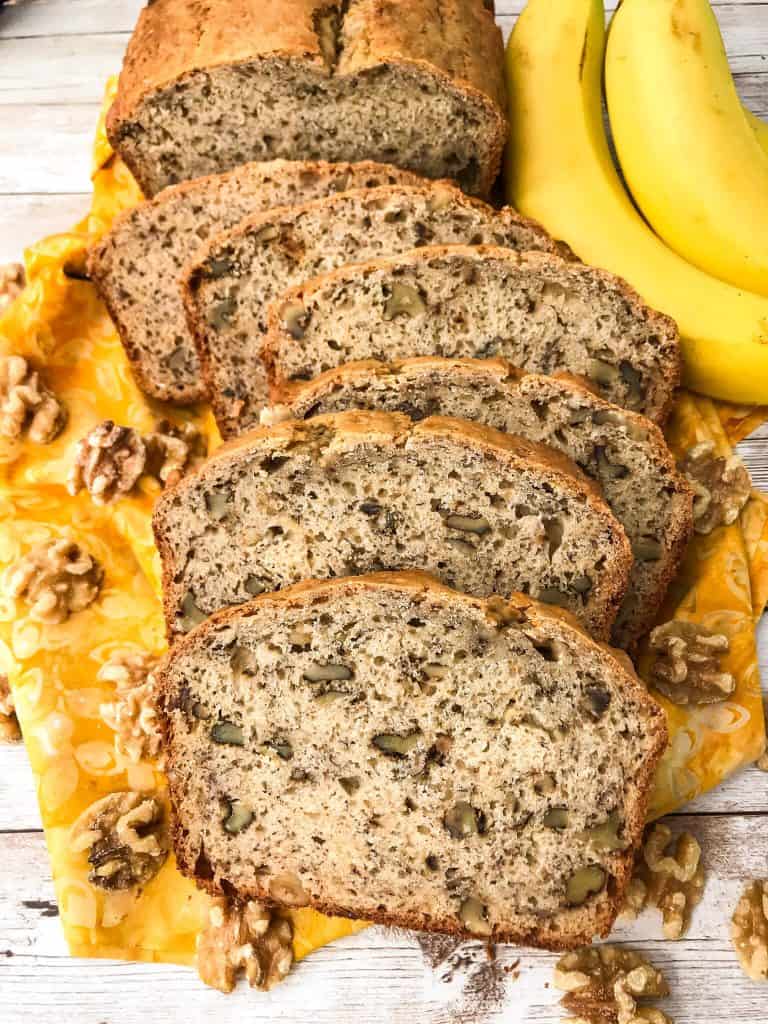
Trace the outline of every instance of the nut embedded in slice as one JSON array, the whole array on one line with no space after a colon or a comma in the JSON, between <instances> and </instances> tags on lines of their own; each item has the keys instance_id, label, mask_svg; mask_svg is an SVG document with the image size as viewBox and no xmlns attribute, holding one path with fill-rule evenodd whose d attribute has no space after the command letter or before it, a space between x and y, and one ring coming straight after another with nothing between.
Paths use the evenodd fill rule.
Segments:
<instances>
[{"instance_id":1,"label":"nut embedded in slice","mask_svg":"<svg viewBox=\"0 0 768 1024\"><path fill-rule=\"evenodd\" d=\"M731 937L742 968L749 978L756 981L768 981L768 880L753 880L744 891L734 912L732 920Z\"/></svg>"},{"instance_id":2,"label":"nut embedded in slice","mask_svg":"<svg viewBox=\"0 0 768 1024\"><path fill-rule=\"evenodd\" d=\"M0 356L0 436L13 440L19 440L25 432L30 441L39 444L48 444L56 438L63 428L66 421L66 410L56 397L41 381L39 372L23 357L18 355Z\"/></svg>"},{"instance_id":3,"label":"nut embedded in slice","mask_svg":"<svg viewBox=\"0 0 768 1024\"><path fill-rule=\"evenodd\" d=\"M700 624L681 620L672 620L655 628L650 635L649 648L656 655L650 671L650 683L672 702L678 705L715 703L724 700L734 692L736 685L735 676L721 669L721 659L730 652L729 639L723 634L715 634Z\"/></svg>"},{"instance_id":4,"label":"nut embedded in slice","mask_svg":"<svg viewBox=\"0 0 768 1024\"><path fill-rule=\"evenodd\" d=\"M144 885L157 874L167 857L169 844L164 806L156 796L128 791L111 793L88 807L73 824L70 835L70 848L75 852L87 852L91 870L87 878L93 885L109 890L130 888Z\"/></svg>"},{"instance_id":5,"label":"nut embedded in slice","mask_svg":"<svg viewBox=\"0 0 768 1024\"><path fill-rule=\"evenodd\" d=\"M254 900L244 903L231 902L222 897L213 899L207 924L198 937L197 957L198 973L204 983L225 993L232 992L239 972L243 968L250 986L266 991L270 989L287 975L293 962L292 931L289 921L279 917L263 904Z\"/></svg>"},{"instance_id":6,"label":"nut embedded in slice","mask_svg":"<svg viewBox=\"0 0 768 1024\"><path fill-rule=\"evenodd\" d=\"M58 624L63 622L73 613L83 610L96 600L101 588L104 573L99 563L73 540L62 538L39 544L7 569L5 580L6 587L12 597L24 599L30 607L30 619L46 624Z\"/></svg>"},{"instance_id":7,"label":"nut embedded in slice","mask_svg":"<svg viewBox=\"0 0 768 1024\"><path fill-rule=\"evenodd\" d=\"M97 680L115 683L115 700L100 705L101 715L108 726L116 732L116 748L129 760L137 764L142 758L156 758L160 751L161 735L157 719L156 698L156 687L153 671L159 664L159 657L143 653L115 651L97 673Z\"/></svg>"},{"instance_id":8,"label":"nut embedded in slice","mask_svg":"<svg viewBox=\"0 0 768 1024\"><path fill-rule=\"evenodd\" d=\"M747 469L738 457L732 456L727 459L716 455L714 441L703 441L689 449L679 467L688 479L694 491L694 526L697 533L709 535L717 526L733 524L751 494L751 480Z\"/></svg>"}]
</instances>

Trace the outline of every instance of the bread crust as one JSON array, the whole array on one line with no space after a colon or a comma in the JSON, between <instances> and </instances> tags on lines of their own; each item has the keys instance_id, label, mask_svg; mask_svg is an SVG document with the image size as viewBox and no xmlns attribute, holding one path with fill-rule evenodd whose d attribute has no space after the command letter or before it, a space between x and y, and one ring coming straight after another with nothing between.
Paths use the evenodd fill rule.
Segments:
<instances>
[{"instance_id":1,"label":"bread crust","mask_svg":"<svg viewBox=\"0 0 768 1024\"><path fill-rule=\"evenodd\" d=\"M357 75L384 65L414 69L440 89L453 93L485 113L491 160L481 170L478 191L487 195L499 171L507 129L502 36L492 14L480 0L361 0L349 7L340 0L227 0L226 5L215 5L198 0L154 0L142 10L124 58L116 99L106 118L107 134L114 148L121 154L145 192L149 192L143 169L121 143L121 130L135 118L142 103L150 94L184 81L194 74L229 65L242 65L279 59L299 62L306 72L321 79ZM341 20L338 58L331 63L323 52L316 27L318 16L333 10Z\"/></svg>"},{"instance_id":2,"label":"bread crust","mask_svg":"<svg viewBox=\"0 0 768 1024\"><path fill-rule=\"evenodd\" d=\"M196 471L186 475L174 486L166 489L156 503L152 521L154 534L162 565L163 606L169 643L175 640L174 622L179 603L179 586L175 583L171 543L166 522L166 510L208 474L218 471L222 464L235 463L240 453L246 453L261 443L268 442L279 451L299 442L329 432L328 449L343 449L345 444L365 441L404 448L411 438L432 440L455 439L476 449L480 455L490 455L508 460L512 472L523 466L539 468L543 473L556 475L560 486L575 498L583 500L611 531L618 543L617 558L612 570L601 573L600 583L603 594L603 612L594 625L596 635L607 638L627 588L633 562L631 547L623 527L615 518L601 496L600 490L570 459L555 450L479 424L447 417L431 417L415 424L403 413L349 411L317 417L311 421L289 421L273 427L261 427L225 443Z\"/></svg>"},{"instance_id":3,"label":"bread crust","mask_svg":"<svg viewBox=\"0 0 768 1024\"><path fill-rule=\"evenodd\" d=\"M665 713L642 684L626 656L591 637L567 611L544 605L522 594L513 594L503 602L511 618L523 616L535 626L554 626L557 631L574 633L592 652L596 659L612 662L613 673L632 693L647 714L652 742L640 773L633 781L625 828L630 844L627 850L612 855L610 886L589 906L565 910L556 925L552 920L524 930L496 930L489 939L563 952L590 943L595 936L607 936L623 903L624 894L632 873L635 852L641 841L655 769L668 743ZM264 606L279 609L324 602L337 592L350 594L368 589L387 588L410 592L417 599L433 595L482 610L491 624L499 623L500 607L498 599L483 600L455 591L424 572L402 571L332 579L304 581L275 593L263 594L245 604L217 612L180 639L157 676L159 690L160 720L165 749L170 749L172 730L170 707L173 695L170 674L171 659L192 650L217 628L258 613ZM433 920L419 914L392 914L368 907L351 908L324 901L313 901L308 905L321 913L366 920L392 926L459 935L472 939L477 937L456 926L455 920ZM171 765L169 784L172 808L171 831L177 863L182 873L194 880L198 887L213 895L222 895L213 881L197 872L196 858L186 842L185 830L175 814L176 800L175 780ZM255 887L227 893L243 899L256 899L275 904L268 890Z\"/></svg>"},{"instance_id":4,"label":"bread crust","mask_svg":"<svg viewBox=\"0 0 768 1024\"><path fill-rule=\"evenodd\" d=\"M418 248L402 254L346 265L313 278L286 290L280 299L271 304L268 313L268 329L262 349L262 358L267 372L271 400L277 402L288 400L294 384L281 378L277 357L284 337L280 319L280 310L285 303L294 302L302 304L311 303L313 295L329 286L358 281L380 270L419 267L434 261L455 259L460 261L477 262L493 260L515 267L548 270L556 268L562 271L562 256L570 263L574 274L586 271L596 280L618 290L637 317L646 321L650 329L666 340L671 350L671 358L667 369L666 392L661 408L651 418L660 425L664 424L674 403L676 390L682 382L682 356L677 325L670 317L649 307L625 280L605 270L585 265L574 259L568 248L550 253L543 251L523 252L491 245L433 245Z\"/></svg>"},{"instance_id":5,"label":"bread crust","mask_svg":"<svg viewBox=\"0 0 768 1024\"><path fill-rule=\"evenodd\" d=\"M402 375L417 382L431 374L449 374L462 379L467 387L493 380L500 386L517 389L528 381L534 388L538 380L544 387L548 379L545 375L524 372L500 357L485 360L465 359L446 359L430 356L385 362L368 360L351 363L329 370L310 381L298 384L278 392L279 401L289 403L286 408L292 418L304 418L302 414L297 416L296 403L310 406L337 386L363 379ZM576 396L588 390L595 405L607 411L616 409L627 423L645 433L658 461L663 464L675 493L682 499L680 508L669 524L664 536L669 549L669 556L659 577L657 590L641 608L641 615L635 623L631 638L634 642L650 628L667 590L678 571L693 532L693 492L685 477L681 473L659 427L646 417L626 409L618 409L585 385L583 379L562 371L552 375L565 388Z\"/></svg>"}]
</instances>

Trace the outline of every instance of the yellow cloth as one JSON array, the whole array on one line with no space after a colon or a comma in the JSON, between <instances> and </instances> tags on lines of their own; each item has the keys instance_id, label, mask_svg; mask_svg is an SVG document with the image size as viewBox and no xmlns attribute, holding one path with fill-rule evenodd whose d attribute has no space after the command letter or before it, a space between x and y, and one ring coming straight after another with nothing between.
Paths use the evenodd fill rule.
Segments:
<instances>
[{"instance_id":1,"label":"yellow cloth","mask_svg":"<svg viewBox=\"0 0 768 1024\"><path fill-rule=\"evenodd\" d=\"M0 352L27 354L44 367L45 381L66 405L70 416L66 429L50 446L0 441L0 573L38 541L67 534L82 543L105 567L105 581L99 600L61 625L41 627L28 619L25 603L0 596L0 670L9 675L36 782L66 938L73 954L190 963L208 900L168 862L141 894L104 892L89 885L84 855L69 852L68 833L71 823L87 805L111 790L165 785L152 763L128 764L115 750L113 734L99 715L99 703L110 699L111 687L95 680L100 665L117 649L163 651L164 641L159 599L157 556L151 540L150 511L158 488L148 482L139 493L104 509L94 506L86 492L72 499L63 487L76 440L105 417L146 432L161 415L193 420L214 447L219 440L209 409L171 410L145 398L135 386L115 329L89 283L66 278L63 267L81 261L86 247L106 230L115 215L141 199L136 185L105 139L102 119L95 143L92 212L71 232L46 239L26 251L28 287L0 322ZM676 615L698 619L729 634L733 648L727 666L739 679L735 696L725 704L689 709L666 705L673 740L657 777L652 813L660 815L712 786L760 753L764 736L753 628L768 595L768 499L755 494L738 523L695 541L660 618ZM679 400L670 428L670 440L679 455L694 441L712 437L722 452L761 421L760 411L729 408L686 395ZM366 925L302 910L294 913L296 957ZM115 86L110 82L105 107Z\"/></svg>"}]
</instances>

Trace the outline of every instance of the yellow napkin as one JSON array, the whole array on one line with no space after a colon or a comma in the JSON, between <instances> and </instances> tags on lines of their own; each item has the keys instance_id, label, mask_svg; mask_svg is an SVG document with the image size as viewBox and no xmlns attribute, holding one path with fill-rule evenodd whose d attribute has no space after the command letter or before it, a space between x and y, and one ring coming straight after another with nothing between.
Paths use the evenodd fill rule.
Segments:
<instances>
[{"instance_id":1,"label":"yellow napkin","mask_svg":"<svg viewBox=\"0 0 768 1024\"><path fill-rule=\"evenodd\" d=\"M69 409L68 427L50 446L0 440L0 574L35 543L64 534L76 539L104 565L106 578L98 601L60 625L42 627L28 619L25 603L0 596L0 670L9 676L36 783L65 934L73 955L191 963L208 899L179 874L171 859L138 896L131 892L104 892L88 884L85 855L70 853L68 830L81 811L109 790L164 787L163 776L152 763L130 764L115 750L114 735L99 715L99 704L110 699L112 687L95 679L99 668L115 650L164 650L157 555L151 540L150 511L158 489L150 482L137 494L105 508L95 507L86 492L70 498L64 486L76 440L105 417L146 432L163 416L194 422L213 448L220 441L209 409L174 410L146 399L136 387L117 335L91 284L66 277L64 267L82 265L84 250L107 229L115 215L141 200L135 182L107 142L101 118L94 151L93 202L89 215L70 232L43 240L26 251L28 287L0 322L0 352L27 355L44 367L45 382ZM724 705L687 709L666 704L673 739L657 777L652 812L659 815L712 786L760 753L764 737L753 629L768 596L768 499L756 493L737 524L695 541L659 621L674 614L701 620L729 634L733 648L727 666L739 679L735 696ZM722 452L762 420L760 411L736 409L685 395L679 401L670 429L670 440L679 455L695 440L713 438ZM293 913L296 958L366 925L302 910ZM111 81L105 101L106 110L115 89Z\"/></svg>"}]
</instances>

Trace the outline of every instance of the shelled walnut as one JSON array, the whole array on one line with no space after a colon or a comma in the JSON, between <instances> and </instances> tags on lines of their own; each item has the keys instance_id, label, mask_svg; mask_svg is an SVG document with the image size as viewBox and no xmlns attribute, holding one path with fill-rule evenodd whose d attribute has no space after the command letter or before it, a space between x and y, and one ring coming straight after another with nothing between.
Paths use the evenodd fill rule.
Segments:
<instances>
[{"instance_id":1,"label":"shelled walnut","mask_svg":"<svg viewBox=\"0 0 768 1024\"><path fill-rule=\"evenodd\" d=\"M555 966L554 986L566 993L561 1002L565 1009L591 1024L634 1024L639 1020L667 1022L668 1018L658 1010L638 1009L637 998L662 997L669 994L668 986L662 974L640 955L630 950L609 945L583 948L564 955Z\"/></svg>"},{"instance_id":2,"label":"shelled walnut","mask_svg":"<svg viewBox=\"0 0 768 1024\"><path fill-rule=\"evenodd\" d=\"M10 596L25 599L30 607L30 618L41 623L50 624L62 623L73 613L85 609L97 598L103 581L103 570L98 562L75 542L65 537L39 544L7 569L5 581Z\"/></svg>"},{"instance_id":3,"label":"shelled walnut","mask_svg":"<svg viewBox=\"0 0 768 1024\"><path fill-rule=\"evenodd\" d=\"M106 505L132 490L145 470L147 456L146 445L139 432L131 428L117 425L111 420L106 420L96 426L77 443L74 462L70 471L67 483L68 492L74 496L83 488L87 489L96 505Z\"/></svg>"},{"instance_id":4,"label":"shelled walnut","mask_svg":"<svg viewBox=\"0 0 768 1024\"><path fill-rule=\"evenodd\" d=\"M24 357L17 355L0 356L0 436L16 441L26 433L29 440L37 444L47 444L53 441L61 431L66 421L66 412L63 406L50 390L42 383L39 373Z\"/></svg>"},{"instance_id":5,"label":"shelled walnut","mask_svg":"<svg viewBox=\"0 0 768 1024\"><path fill-rule=\"evenodd\" d=\"M667 825L656 823L647 833L625 900L623 916L636 917L647 905L661 910L664 937L673 941L681 938L689 927L692 911L702 898L705 880L704 867L701 858L701 848L694 836L684 831L675 840Z\"/></svg>"},{"instance_id":6,"label":"shelled walnut","mask_svg":"<svg viewBox=\"0 0 768 1024\"><path fill-rule=\"evenodd\" d=\"M0 673L0 742L14 742L21 739L21 734L16 716L13 698L10 688L8 677Z\"/></svg>"},{"instance_id":7,"label":"shelled walnut","mask_svg":"<svg viewBox=\"0 0 768 1024\"><path fill-rule=\"evenodd\" d=\"M9 263L0 266L0 316L21 292L25 285L25 270L23 265L19 263Z\"/></svg>"},{"instance_id":8,"label":"shelled walnut","mask_svg":"<svg viewBox=\"0 0 768 1024\"><path fill-rule=\"evenodd\" d=\"M731 937L742 968L749 978L756 981L768 981L768 879L751 881L744 891L734 912L732 920Z\"/></svg>"},{"instance_id":9,"label":"shelled walnut","mask_svg":"<svg viewBox=\"0 0 768 1024\"><path fill-rule=\"evenodd\" d=\"M141 653L127 652L115 652L99 671L97 676L98 680L115 684L115 700L100 705L101 716L108 726L115 731L117 749L132 762L137 763L143 758L156 758L160 752L161 737L156 708L156 688L153 673L159 662L157 657Z\"/></svg>"},{"instance_id":10,"label":"shelled walnut","mask_svg":"<svg viewBox=\"0 0 768 1024\"><path fill-rule=\"evenodd\" d=\"M161 868L168 854L169 842L164 807L156 796L129 791L111 793L88 807L73 824L70 835L70 848L75 852L88 852L88 861L92 868L87 878L93 885L110 890L122 890L146 884Z\"/></svg>"},{"instance_id":11,"label":"shelled walnut","mask_svg":"<svg viewBox=\"0 0 768 1024\"><path fill-rule=\"evenodd\" d=\"M721 670L721 660L730 650L729 639L723 634L715 634L700 624L679 620L672 620L655 628L650 635L649 649L656 654L650 672L650 683L676 705L707 704L724 700L734 692L736 684L733 674Z\"/></svg>"},{"instance_id":12,"label":"shelled walnut","mask_svg":"<svg viewBox=\"0 0 768 1024\"><path fill-rule=\"evenodd\" d=\"M751 480L747 469L738 457L732 456L728 459L715 455L715 442L705 441L695 445L688 450L681 464L681 470L688 479L694 491L694 527L697 533L709 535L717 526L733 524L751 494Z\"/></svg>"},{"instance_id":13,"label":"shelled walnut","mask_svg":"<svg viewBox=\"0 0 768 1024\"><path fill-rule=\"evenodd\" d=\"M226 993L233 991L239 970L243 969L251 987L268 990L285 978L293 963L292 929L289 921L279 917L263 904L254 900L244 903L231 902L223 898L215 898L212 903L207 924L198 938L197 959L199 977L204 983Z\"/></svg>"},{"instance_id":14,"label":"shelled walnut","mask_svg":"<svg viewBox=\"0 0 768 1024\"><path fill-rule=\"evenodd\" d=\"M156 426L154 431L146 436L147 456L147 472L155 477L164 485L172 485L178 481L184 473L199 463L206 455L205 439L193 425L186 423L179 426L167 420L162 420Z\"/></svg>"}]
</instances>

